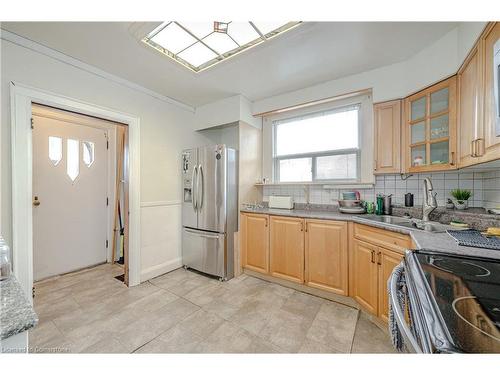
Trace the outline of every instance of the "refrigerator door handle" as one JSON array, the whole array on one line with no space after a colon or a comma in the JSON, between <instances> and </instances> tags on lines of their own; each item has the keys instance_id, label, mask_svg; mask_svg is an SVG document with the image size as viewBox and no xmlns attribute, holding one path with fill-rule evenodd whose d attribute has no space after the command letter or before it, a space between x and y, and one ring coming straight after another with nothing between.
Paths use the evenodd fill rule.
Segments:
<instances>
[{"instance_id":1,"label":"refrigerator door handle","mask_svg":"<svg viewBox=\"0 0 500 375\"><path fill-rule=\"evenodd\" d=\"M220 235L214 234L207 234L200 231L197 231L189 229L185 229L185 232L199 236L204 238L215 239L219 239Z\"/></svg>"},{"instance_id":2,"label":"refrigerator door handle","mask_svg":"<svg viewBox=\"0 0 500 375\"><path fill-rule=\"evenodd\" d=\"M201 195L199 201L197 201L199 211L200 210L201 210L203 206L204 194L204 177L202 165L200 164L198 168L198 173L199 173L198 177L198 181L201 177ZM200 186L197 186L197 190L199 187Z\"/></svg>"},{"instance_id":3,"label":"refrigerator door handle","mask_svg":"<svg viewBox=\"0 0 500 375\"><path fill-rule=\"evenodd\" d=\"M194 166L192 174L191 185L191 191L193 210L196 211L197 209L197 198L196 189L195 180L197 181L198 176L197 167L198 166Z\"/></svg>"}]
</instances>

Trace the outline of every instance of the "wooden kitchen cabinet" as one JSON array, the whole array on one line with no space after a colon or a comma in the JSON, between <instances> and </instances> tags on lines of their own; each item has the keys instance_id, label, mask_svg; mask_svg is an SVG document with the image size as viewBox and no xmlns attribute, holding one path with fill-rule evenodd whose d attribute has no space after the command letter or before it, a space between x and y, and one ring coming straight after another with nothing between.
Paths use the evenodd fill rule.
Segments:
<instances>
[{"instance_id":1,"label":"wooden kitchen cabinet","mask_svg":"<svg viewBox=\"0 0 500 375\"><path fill-rule=\"evenodd\" d=\"M500 133L497 137L496 130L496 114L494 93L493 54L494 45L500 38L500 22L491 22L485 29L480 40L481 44L482 58L484 70L484 96L483 119L484 119L483 132L484 141L479 140L477 146L478 152L481 158L480 162L490 161L500 158Z\"/></svg>"},{"instance_id":2,"label":"wooden kitchen cabinet","mask_svg":"<svg viewBox=\"0 0 500 375\"><path fill-rule=\"evenodd\" d=\"M317 288L343 295L348 295L348 239L347 222L343 222L322 220L306 220L305 233L305 285Z\"/></svg>"},{"instance_id":3,"label":"wooden kitchen cabinet","mask_svg":"<svg viewBox=\"0 0 500 375\"><path fill-rule=\"evenodd\" d=\"M481 43L477 43L472 50L459 70L457 77L458 85L459 106L458 111L458 163L459 167L465 167L477 163L476 158L480 150L476 148L482 137L482 109L483 101L482 78L483 69L482 66L482 52Z\"/></svg>"},{"instance_id":4,"label":"wooden kitchen cabinet","mask_svg":"<svg viewBox=\"0 0 500 375\"><path fill-rule=\"evenodd\" d=\"M387 102L374 104L374 174L391 173L401 173L401 99Z\"/></svg>"},{"instance_id":5,"label":"wooden kitchen cabinet","mask_svg":"<svg viewBox=\"0 0 500 375\"><path fill-rule=\"evenodd\" d=\"M388 303L387 282L395 266L399 264L404 256L404 251L412 246L409 236L360 224L353 224L349 261L349 272L350 294L367 312L377 316L387 323L388 317Z\"/></svg>"},{"instance_id":6,"label":"wooden kitchen cabinet","mask_svg":"<svg viewBox=\"0 0 500 375\"><path fill-rule=\"evenodd\" d=\"M378 267L376 262L376 258L378 250L377 246L355 239L353 239L351 244L350 265L350 284L351 296L369 313L377 316L378 308Z\"/></svg>"},{"instance_id":7,"label":"wooden kitchen cabinet","mask_svg":"<svg viewBox=\"0 0 500 375\"><path fill-rule=\"evenodd\" d=\"M457 126L456 115L457 109L456 76L453 76L406 98L404 102L404 154L402 159L405 160L405 171L409 173L450 170L457 168L456 153L456 134Z\"/></svg>"},{"instance_id":8,"label":"wooden kitchen cabinet","mask_svg":"<svg viewBox=\"0 0 500 375\"><path fill-rule=\"evenodd\" d=\"M378 315L383 321L388 322L388 309L389 302L388 298L387 285L388 280L394 268L401 262L404 257L403 254L394 252L384 248L379 247L377 256L378 272Z\"/></svg>"},{"instance_id":9,"label":"wooden kitchen cabinet","mask_svg":"<svg viewBox=\"0 0 500 375\"><path fill-rule=\"evenodd\" d=\"M245 213L241 215L241 243L243 267L250 270L266 274L269 273L269 216L267 215Z\"/></svg>"},{"instance_id":10,"label":"wooden kitchen cabinet","mask_svg":"<svg viewBox=\"0 0 500 375\"><path fill-rule=\"evenodd\" d=\"M304 219L298 218L288 217L270 216L270 275L290 281L298 283L304 283Z\"/></svg>"}]
</instances>

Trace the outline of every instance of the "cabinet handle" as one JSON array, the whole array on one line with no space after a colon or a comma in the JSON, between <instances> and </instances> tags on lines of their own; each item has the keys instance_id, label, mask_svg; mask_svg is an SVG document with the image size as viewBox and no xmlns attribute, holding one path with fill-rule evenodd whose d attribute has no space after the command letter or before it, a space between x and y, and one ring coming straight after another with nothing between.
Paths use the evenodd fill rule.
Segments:
<instances>
[{"instance_id":1,"label":"cabinet handle","mask_svg":"<svg viewBox=\"0 0 500 375\"><path fill-rule=\"evenodd\" d=\"M300 222L301 226L301 232L305 231L304 230L303 221Z\"/></svg>"},{"instance_id":2,"label":"cabinet handle","mask_svg":"<svg viewBox=\"0 0 500 375\"><path fill-rule=\"evenodd\" d=\"M451 153L451 158L450 165L454 166L455 164L455 153L453 150Z\"/></svg>"},{"instance_id":3,"label":"cabinet handle","mask_svg":"<svg viewBox=\"0 0 500 375\"><path fill-rule=\"evenodd\" d=\"M269 218L265 217L265 227L268 227L268 219Z\"/></svg>"},{"instance_id":4,"label":"cabinet handle","mask_svg":"<svg viewBox=\"0 0 500 375\"><path fill-rule=\"evenodd\" d=\"M381 255L382 255L380 251L378 253L378 259L377 264L379 265L383 264L381 262Z\"/></svg>"},{"instance_id":5,"label":"cabinet handle","mask_svg":"<svg viewBox=\"0 0 500 375\"><path fill-rule=\"evenodd\" d=\"M477 157L476 150L476 140L473 140L471 143L471 156L473 157Z\"/></svg>"},{"instance_id":6,"label":"cabinet handle","mask_svg":"<svg viewBox=\"0 0 500 375\"><path fill-rule=\"evenodd\" d=\"M374 169L376 172L377 168L377 161L375 158L374 163Z\"/></svg>"},{"instance_id":7,"label":"cabinet handle","mask_svg":"<svg viewBox=\"0 0 500 375\"><path fill-rule=\"evenodd\" d=\"M475 140L476 144L476 156L479 157L484 155L484 138L479 138Z\"/></svg>"},{"instance_id":8,"label":"cabinet handle","mask_svg":"<svg viewBox=\"0 0 500 375\"><path fill-rule=\"evenodd\" d=\"M375 263L375 252L373 249L371 252L371 262L374 263Z\"/></svg>"}]
</instances>

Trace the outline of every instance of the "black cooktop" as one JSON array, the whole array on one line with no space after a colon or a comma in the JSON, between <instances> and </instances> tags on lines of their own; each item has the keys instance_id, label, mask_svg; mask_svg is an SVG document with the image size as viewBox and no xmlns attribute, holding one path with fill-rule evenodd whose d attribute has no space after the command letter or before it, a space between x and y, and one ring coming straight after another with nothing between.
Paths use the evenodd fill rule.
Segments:
<instances>
[{"instance_id":1,"label":"black cooktop","mask_svg":"<svg viewBox=\"0 0 500 375\"><path fill-rule=\"evenodd\" d=\"M430 290L436 302L437 307L453 342L451 343L458 352L500 353L500 261L491 259L466 257L422 251L418 251L416 255Z\"/></svg>"}]
</instances>

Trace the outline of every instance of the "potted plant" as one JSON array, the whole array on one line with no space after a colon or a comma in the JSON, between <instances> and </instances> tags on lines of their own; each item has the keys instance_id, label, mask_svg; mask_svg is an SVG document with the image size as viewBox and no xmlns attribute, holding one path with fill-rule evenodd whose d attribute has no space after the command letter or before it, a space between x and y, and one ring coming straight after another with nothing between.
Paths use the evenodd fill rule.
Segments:
<instances>
[{"instance_id":1,"label":"potted plant","mask_svg":"<svg viewBox=\"0 0 500 375\"><path fill-rule=\"evenodd\" d=\"M455 198L455 203L454 201L455 207L459 210L463 210L467 208L468 206L468 200L471 196L471 192L470 190L462 189L455 189L451 191L451 195Z\"/></svg>"}]
</instances>

